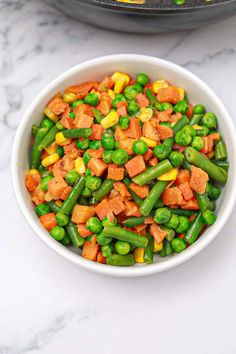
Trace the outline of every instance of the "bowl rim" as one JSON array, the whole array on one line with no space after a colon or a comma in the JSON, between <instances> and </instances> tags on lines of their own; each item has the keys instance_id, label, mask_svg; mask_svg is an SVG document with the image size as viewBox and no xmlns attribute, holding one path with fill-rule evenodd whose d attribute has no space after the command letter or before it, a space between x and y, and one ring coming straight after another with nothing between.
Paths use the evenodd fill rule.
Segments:
<instances>
[{"instance_id":1,"label":"bowl rim","mask_svg":"<svg viewBox=\"0 0 236 354\"><path fill-rule=\"evenodd\" d=\"M233 209L236 198L236 184L234 184L230 195L227 202L227 206L222 212L221 218L217 220L217 224L208 229L208 233L206 237L202 238L185 251L162 262L144 266L128 267L116 267L89 261L74 253L49 236L46 230L43 230L38 221L34 220L30 212L27 207L23 197L23 190L18 179L18 156L23 135L28 122L38 104L52 90L56 90L57 86L69 77L89 68L101 64L123 60L148 63L158 65L173 70L179 74L184 76L197 84L199 89L206 91L212 100L217 101L224 117L225 124L228 126L230 135L233 141L236 141L236 135L234 126L230 116L224 105L210 87L194 74L182 67L169 61L151 56L135 54L115 54L96 58L89 60L72 67L59 75L40 91L31 103L25 112L16 132L13 145L11 160L11 171L13 187L18 204L25 218L35 233L51 248L62 256L85 269L105 275L128 277L134 277L148 275L161 272L172 268L183 263L201 251L217 236L229 217ZM232 148L234 160L236 157L236 143Z\"/></svg>"}]
</instances>

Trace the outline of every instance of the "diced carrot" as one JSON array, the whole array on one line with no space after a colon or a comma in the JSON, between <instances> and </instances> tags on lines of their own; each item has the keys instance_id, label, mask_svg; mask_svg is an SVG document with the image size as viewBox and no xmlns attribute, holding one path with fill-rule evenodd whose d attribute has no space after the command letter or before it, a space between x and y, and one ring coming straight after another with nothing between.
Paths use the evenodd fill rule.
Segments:
<instances>
[{"instance_id":1,"label":"diced carrot","mask_svg":"<svg viewBox=\"0 0 236 354\"><path fill-rule=\"evenodd\" d=\"M133 153L133 144L135 141L136 140L131 138L127 138L124 140L119 141L119 148L123 149L129 154L127 155L132 155Z\"/></svg>"},{"instance_id":2,"label":"diced carrot","mask_svg":"<svg viewBox=\"0 0 236 354\"><path fill-rule=\"evenodd\" d=\"M90 157L97 158L97 159L102 158L104 150L103 148L98 148L100 149L88 149L87 151Z\"/></svg>"},{"instance_id":3,"label":"diced carrot","mask_svg":"<svg viewBox=\"0 0 236 354\"><path fill-rule=\"evenodd\" d=\"M63 147L64 153L67 157L72 160L77 158L78 156L79 151L76 145L75 141L71 142L73 143L68 144ZM63 162L64 160L63 165L67 159L67 158L63 157ZM72 169L73 169L73 167L69 168Z\"/></svg>"},{"instance_id":4,"label":"diced carrot","mask_svg":"<svg viewBox=\"0 0 236 354\"><path fill-rule=\"evenodd\" d=\"M155 223L153 223L152 225L151 223L150 229L150 233L154 238L157 244L159 244L163 241L167 234L167 232L159 227L160 226Z\"/></svg>"},{"instance_id":5,"label":"diced carrot","mask_svg":"<svg viewBox=\"0 0 236 354\"><path fill-rule=\"evenodd\" d=\"M98 105L97 108L101 113L104 116L108 115L108 114L110 110L111 106L107 100L101 100Z\"/></svg>"},{"instance_id":6,"label":"diced carrot","mask_svg":"<svg viewBox=\"0 0 236 354\"><path fill-rule=\"evenodd\" d=\"M65 177L67 172L61 165L62 159L59 160L55 163L53 165L53 173L54 177L59 176Z\"/></svg>"},{"instance_id":7,"label":"diced carrot","mask_svg":"<svg viewBox=\"0 0 236 354\"><path fill-rule=\"evenodd\" d=\"M40 182L40 175L38 174L29 174L27 175L26 176L25 181L25 185L28 190L28 191L33 192L39 184Z\"/></svg>"},{"instance_id":8,"label":"diced carrot","mask_svg":"<svg viewBox=\"0 0 236 354\"><path fill-rule=\"evenodd\" d=\"M85 241L83 245L82 256L83 257L92 261L96 261L97 255L99 251L99 245L91 240L92 241Z\"/></svg>"},{"instance_id":9,"label":"diced carrot","mask_svg":"<svg viewBox=\"0 0 236 354\"><path fill-rule=\"evenodd\" d=\"M54 179L49 180L48 185L48 192L52 195L54 199L60 199L61 196L64 191L68 186L66 182L62 176L59 175L53 178Z\"/></svg>"},{"instance_id":10,"label":"diced carrot","mask_svg":"<svg viewBox=\"0 0 236 354\"><path fill-rule=\"evenodd\" d=\"M117 215L123 211L125 210L125 206L120 196L117 196L117 197L110 199L109 202L110 208L111 208L113 213L116 215Z\"/></svg>"},{"instance_id":11,"label":"diced carrot","mask_svg":"<svg viewBox=\"0 0 236 354\"><path fill-rule=\"evenodd\" d=\"M190 187L195 191L200 194L202 194L204 193L206 189L207 181L209 180L209 176L208 175L205 171L200 168L191 165L190 171L191 169Z\"/></svg>"},{"instance_id":12,"label":"diced carrot","mask_svg":"<svg viewBox=\"0 0 236 354\"><path fill-rule=\"evenodd\" d=\"M185 234L181 234L177 236L179 237L178 238L184 239Z\"/></svg>"},{"instance_id":13,"label":"diced carrot","mask_svg":"<svg viewBox=\"0 0 236 354\"><path fill-rule=\"evenodd\" d=\"M173 108L167 108L165 111L168 116L170 117L171 116L173 112Z\"/></svg>"},{"instance_id":14,"label":"diced carrot","mask_svg":"<svg viewBox=\"0 0 236 354\"><path fill-rule=\"evenodd\" d=\"M130 193L129 193L126 185L122 182L115 182L114 185L114 189L119 192L122 197L125 198L125 197L130 195Z\"/></svg>"},{"instance_id":15,"label":"diced carrot","mask_svg":"<svg viewBox=\"0 0 236 354\"><path fill-rule=\"evenodd\" d=\"M146 84L144 87L145 92L146 90L147 89L152 89L153 84L151 83Z\"/></svg>"},{"instance_id":16,"label":"diced carrot","mask_svg":"<svg viewBox=\"0 0 236 354\"><path fill-rule=\"evenodd\" d=\"M153 158L148 161L150 162L148 162L150 166L156 166L158 163L158 158L157 157L153 157Z\"/></svg>"},{"instance_id":17,"label":"diced carrot","mask_svg":"<svg viewBox=\"0 0 236 354\"><path fill-rule=\"evenodd\" d=\"M190 186L189 183L190 182L185 182L181 184L178 187L180 190L185 201L189 200L190 199L194 196Z\"/></svg>"},{"instance_id":18,"label":"diced carrot","mask_svg":"<svg viewBox=\"0 0 236 354\"><path fill-rule=\"evenodd\" d=\"M112 80L110 76L105 76L105 77L100 83L98 87L98 91L100 92L109 91L107 90L113 87L113 85L114 85Z\"/></svg>"},{"instance_id":19,"label":"diced carrot","mask_svg":"<svg viewBox=\"0 0 236 354\"><path fill-rule=\"evenodd\" d=\"M96 158L91 158L89 162L88 161L88 166L91 170L92 174L98 176L98 177L102 176L102 175L105 171L107 169L107 165L101 160Z\"/></svg>"},{"instance_id":20,"label":"diced carrot","mask_svg":"<svg viewBox=\"0 0 236 354\"><path fill-rule=\"evenodd\" d=\"M191 210L199 210L200 208L196 197L194 196L193 198L181 204L182 209Z\"/></svg>"},{"instance_id":21,"label":"diced carrot","mask_svg":"<svg viewBox=\"0 0 236 354\"><path fill-rule=\"evenodd\" d=\"M112 198L119 196L119 192L117 190L113 189L112 189L110 193L109 197Z\"/></svg>"},{"instance_id":22,"label":"diced carrot","mask_svg":"<svg viewBox=\"0 0 236 354\"><path fill-rule=\"evenodd\" d=\"M146 107L148 106L150 102L149 101L145 95L141 93L140 93L136 96L136 100L140 108Z\"/></svg>"},{"instance_id":23,"label":"diced carrot","mask_svg":"<svg viewBox=\"0 0 236 354\"><path fill-rule=\"evenodd\" d=\"M209 142L208 137L202 137L202 138L204 142L204 147L199 151L202 153L207 154L208 152Z\"/></svg>"},{"instance_id":24,"label":"diced carrot","mask_svg":"<svg viewBox=\"0 0 236 354\"><path fill-rule=\"evenodd\" d=\"M101 221L103 219L107 216L108 213L112 211L107 199L102 200L97 206L96 204L95 211Z\"/></svg>"},{"instance_id":25,"label":"diced carrot","mask_svg":"<svg viewBox=\"0 0 236 354\"><path fill-rule=\"evenodd\" d=\"M173 205L177 204L178 205L182 203L183 201L182 195L178 187L173 187L164 190L161 196L163 204L166 205Z\"/></svg>"},{"instance_id":26,"label":"diced carrot","mask_svg":"<svg viewBox=\"0 0 236 354\"><path fill-rule=\"evenodd\" d=\"M144 137L157 141L159 141L159 135L156 128L151 124L150 120L148 121L147 121L143 124L142 131Z\"/></svg>"},{"instance_id":27,"label":"diced carrot","mask_svg":"<svg viewBox=\"0 0 236 354\"><path fill-rule=\"evenodd\" d=\"M208 150L207 154L212 154L212 153L214 149L214 141L211 136L212 135L208 135Z\"/></svg>"},{"instance_id":28,"label":"diced carrot","mask_svg":"<svg viewBox=\"0 0 236 354\"><path fill-rule=\"evenodd\" d=\"M188 104L188 110L184 113L189 117L187 118L192 118L194 112L193 111L193 105L192 104Z\"/></svg>"},{"instance_id":29,"label":"diced carrot","mask_svg":"<svg viewBox=\"0 0 236 354\"><path fill-rule=\"evenodd\" d=\"M119 117L126 116L127 114L127 110L125 106L122 106L116 109L118 110L116 111ZM119 102L117 105L120 103L121 103L123 102Z\"/></svg>"},{"instance_id":30,"label":"diced carrot","mask_svg":"<svg viewBox=\"0 0 236 354\"><path fill-rule=\"evenodd\" d=\"M135 233L141 235L142 236L146 236L146 229L141 229L143 230L137 231L135 229Z\"/></svg>"},{"instance_id":31,"label":"diced carrot","mask_svg":"<svg viewBox=\"0 0 236 354\"><path fill-rule=\"evenodd\" d=\"M131 117L130 118L130 122L129 127L125 130L124 131L126 136L132 138L136 139L140 139L142 135L140 126L139 121L138 119Z\"/></svg>"},{"instance_id":32,"label":"diced carrot","mask_svg":"<svg viewBox=\"0 0 236 354\"><path fill-rule=\"evenodd\" d=\"M141 173L146 170L146 166L143 157L139 155L140 156L137 156L128 161L125 165L125 167L128 173L131 178Z\"/></svg>"},{"instance_id":33,"label":"diced carrot","mask_svg":"<svg viewBox=\"0 0 236 354\"><path fill-rule=\"evenodd\" d=\"M145 161L146 161L150 160L153 155L153 151L151 149L147 149L149 150L143 155Z\"/></svg>"},{"instance_id":34,"label":"diced carrot","mask_svg":"<svg viewBox=\"0 0 236 354\"><path fill-rule=\"evenodd\" d=\"M70 112L70 108L68 106L62 116L62 120L61 118L60 122L64 128L65 127L67 129L72 129L74 126L74 119L69 116Z\"/></svg>"},{"instance_id":35,"label":"diced carrot","mask_svg":"<svg viewBox=\"0 0 236 354\"><path fill-rule=\"evenodd\" d=\"M41 156L40 160L41 159L42 160L48 156L49 156L49 155L46 150L43 150Z\"/></svg>"},{"instance_id":36,"label":"diced carrot","mask_svg":"<svg viewBox=\"0 0 236 354\"><path fill-rule=\"evenodd\" d=\"M51 212L52 213L45 214L39 217L39 219L43 227L48 231L49 231L56 226L57 226L56 218L55 217L55 213Z\"/></svg>"},{"instance_id":37,"label":"diced carrot","mask_svg":"<svg viewBox=\"0 0 236 354\"><path fill-rule=\"evenodd\" d=\"M190 181L190 172L187 170L183 169L179 169L178 172L178 174L176 180L176 185L179 185Z\"/></svg>"},{"instance_id":38,"label":"diced carrot","mask_svg":"<svg viewBox=\"0 0 236 354\"><path fill-rule=\"evenodd\" d=\"M92 129L92 133L90 137L90 140L101 140L102 136L103 129L101 125L99 124L92 124L91 129Z\"/></svg>"},{"instance_id":39,"label":"diced carrot","mask_svg":"<svg viewBox=\"0 0 236 354\"><path fill-rule=\"evenodd\" d=\"M125 205L125 209L124 212L126 216L136 216L138 217L142 215L139 212L139 211L138 207L135 202L126 200L124 201Z\"/></svg>"},{"instance_id":40,"label":"diced carrot","mask_svg":"<svg viewBox=\"0 0 236 354\"><path fill-rule=\"evenodd\" d=\"M168 113L165 111L161 111L157 113L157 116L160 122L168 122L170 118Z\"/></svg>"},{"instance_id":41,"label":"diced carrot","mask_svg":"<svg viewBox=\"0 0 236 354\"><path fill-rule=\"evenodd\" d=\"M106 259L103 255L102 252L98 252L96 261L99 263L105 264L106 263Z\"/></svg>"},{"instance_id":42,"label":"diced carrot","mask_svg":"<svg viewBox=\"0 0 236 354\"><path fill-rule=\"evenodd\" d=\"M217 132L213 133L208 136L211 137L213 141L218 140L220 140L220 134Z\"/></svg>"},{"instance_id":43,"label":"diced carrot","mask_svg":"<svg viewBox=\"0 0 236 354\"><path fill-rule=\"evenodd\" d=\"M87 206L76 204L73 210L71 221L75 223L82 224L86 223L88 219L94 215L95 213L95 208L91 206Z\"/></svg>"},{"instance_id":44,"label":"diced carrot","mask_svg":"<svg viewBox=\"0 0 236 354\"><path fill-rule=\"evenodd\" d=\"M76 94L77 99L81 99L85 98L85 97L94 86L94 83L96 82L85 82L79 85L74 85L67 88L66 87L66 92L70 92Z\"/></svg>"},{"instance_id":45,"label":"diced carrot","mask_svg":"<svg viewBox=\"0 0 236 354\"><path fill-rule=\"evenodd\" d=\"M92 126L93 122L93 120L94 118L89 116L89 115L83 113L81 114L75 118L75 127L78 128L90 128Z\"/></svg>"},{"instance_id":46,"label":"diced carrot","mask_svg":"<svg viewBox=\"0 0 236 354\"><path fill-rule=\"evenodd\" d=\"M161 125L158 124L157 127L157 131L159 135L160 140L165 140L163 139L171 138L173 135L173 130L171 128Z\"/></svg>"},{"instance_id":47,"label":"diced carrot","mask_svg":"<svg viewBox=\"0 0 236 354\"><path fill-rule=\"evenodd\" d=\"M179 151L181 153L183 153L186 148L186 146L184 146L174 143L173 149Z\"/></svg>"},{"instance_id":48,"label":"diced carrot","mask_svg":"<svg viewBox=\"0 0 236 354\"><path fill-rule=\"evenodd\" d=\"M197 214L194 214L189 217L189 221L191 222L195 219L196 215Z\"/></svg>"},{"instance_id":49,"label":"diced carrot","mask_svg":"<svg viewBox=\"0 0 236 354\"><path fill-rule=\"evenodd\" d=\"M82 114L85 114L91 117L94 117L94 112L93 107L87 104L81 103L83 104L78 104L74 109L74 113L76 117L77 117Z\"/></svg>"},{"instance_id":50,"label":"diced carrot","mask_svg":"<svg viewBox=\"0 0 236 354\"><path fill-rule=\"evenodd\" d=\"M56 115L60 115L65 112L65 111L68 107L68 104L61 98L57 96L56 96L49 102L48 107L48 109L54 113Z\"/></svg>"},{"instance_id":51,"label":"diced carrot","mask_svg":"<svg viewBox=\"0 0 236 354\"><path fill-rule=\"evenodd\" d=\"M66 200L66 199L70 193L72 189L72 187L71 186L67 186L64 190L60 197L60 199L65 200Z\"/></svg>"},{"instance_id":52,"label":"diced carrot","mask_svg":"<svg viewBox=\"0 0 236 354\"><path fill-rule=\"evenodd\" d=\"M110 179L114 180L119 181L123 180L124 176L124 170L125 172L124 168L120 167L108 167L108 173L107 178Z\"/></svg>"},{"instance_id":53,"label":"diced carrot","mask_svg":"<svg viewBox=\"0 0 236 354\"><path fill-rule=\"evenodd\" d=\"M116 104L116 108L118 109L122 107L125 107L127 110L128 106L128 102L126 101L121 101Z\"/></svg>"},{"instance_id":54,"label":"diced carrot","mask_svg":"<svg viewBox=\"0 0 236 354\"><path fill-rule=\"evenodd\" d=\"M130 187L132 191L133 190L135 194L139 196L141 198L146 198L148 196L149 192L149 186L147 185L140 186L137 184L133 182L132 182L129 187Z\"/></svg>"},{"instance_id":55,"label":"diced carrot","mask_svg":"<svg viewBox=\"0 0 236 354\"><path fill-rule=\"evenodd\" d=\"M149 216L145 218L145 224L151 224L155 223L154 218Z\"/></svg>"},{"instance_id":56,"label":"diced carrot","mask_svg":"<svg viewBox=\"0 0 236 354\"><path fill-rule=\"evenodd\" d=\"M31 192L31 198L32 202L36 204L36 205L41 204L45 201L45 193L41 188L39 184L33 192Z\"/></svg>"},{"instance_id":57,"label":"diced carrot","mask_svg":"<svg viewBox=\"0 0 236 354\"><path fill-rule=\"evenodd\" d=\"M162 88L158 90L157 97L158 102L162 103L167 102L172 104L176 104L180 99L180 94L178 88L174 86L169 86L166 88Z\"/></svg>"},{"instance_id":58,"label":"diced carrot","mask_svg":"<svg viewBox=\"0 0 236 354\"><path fill-rule=\"evenodd\" d=\"M181 119L182 115L180 112L179 112L176 113L171 115L170 118L170 123L175 123L179 121Z\"/></svg>"},{"instance_id":59,"label":"diced carrot","mask_svg":"<svg viewBox=\"0 0 236 354\"><path fill-rule=\"evenodd\" d=\"M77 225L78 233L79 233L81 237L85 238L93 234L92 233L91 231L87 229L85 224L79 224Z\"/></svg>"},{"instance_id":60,"label":"diced carrot","mask_svg":"<svg viewBox=\"0 0 236 354\"><path fill-rule=\"evenodd\" d=\"M121 129L120 125L117 125L117 126L115 130L114 136L116 141L120 141L126 139L127 139L127 137L124 132L125 131Z\"/></svg>"}]
</instances>

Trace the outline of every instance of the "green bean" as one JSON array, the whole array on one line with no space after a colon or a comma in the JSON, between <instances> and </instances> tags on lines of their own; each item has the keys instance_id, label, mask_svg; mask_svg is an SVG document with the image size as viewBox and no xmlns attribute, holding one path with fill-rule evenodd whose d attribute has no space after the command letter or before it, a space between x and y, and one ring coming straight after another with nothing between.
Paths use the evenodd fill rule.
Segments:
<instances>
[{"instance_id":1,"label":"green bean","mask_svg":"<svg viewBox=\"0 0 236 354\"><path fill-rule=\"evenodd\" d=\"M85 239L80 236L78 232L76 224L75 224L71 222L69 224L65 226L66 231L69 236L74 247L77 249L82 246L85 240Z\"/></svg>"},{"instance_id":2,"label":"green bean","mask_svg":"<svg viewBox=\"0 0 236 354\"><path fill-rule=\"evenodd\" d=\"M99 122L99 125L101 121L104 117L100 112L98 109L94 108L93 109L95 118L98 124Z\"/></svg>"},{"instance_id":3,"label":"green bean","mask_svg":"<svg viewBox=\"0 0 236 354\"><path fill-rule=\"evenodd\" d=\"M45 203L50 207L50 210L56 214L56 213L60 212L60 208L55 202L49 201Z\"/></svg>"},{"instance_id":4,"label":"green bean","mask_svg":"<svg viewBox=\"0 0 236 354\"><path fill-rule=\"evenodd\" d=\"M80 129L75 129L63 130L62 132L65 138L85 138L89 137L92 133L92 129L90 128L78 128Z\"/></svg>"},{"instance_id":5,"label":"green bean","mask_svg":"<svg viewBox=\"0 0 236 354\"><path fill-rule=\"evenodd\" d=\"M166 226L161 226L161 229L167 232L165 239L169 240L167 241L172 241L172 240L175 236L175 231L173 229L165 227Z\"/></svg>"},{"instance_id":6,"label":"green bean","mask_svg":"<svg viewBox=\"0 0 236 354\"><path fill-rule=\"evenodd\" d=\"M37 126L34 124L33 123L31 130L31 132L32 136L36 136L38 129L39 129L38 126Z\"/></svg>"},{"instance_id":7,"label":"green bean","mask_svg":"<svg viewBox=\"0 0 236 354\"><path fill-rule=\"evenodd\" d=\"M204 225L204 220L203 220L201 212L198 212L197 215L192 222L189 227L184 236L184 241L189 244L193 244L197 239Z\"/></svg>"},{"instance_id":8,"label":"green bean","mask_svg":"<svg viewBox=\"0 0 236 354\"><path fill-rule=\"evenodd\" d=\"M223 161L221 160L226 160L227 158L227 151L225 143L223 140L220 140L220 141L216 143L215 148L215 159L218 160Z\"/></svg>"},{"instance_id":9,"label":"green bean","mask_svg":"<svg viewBox=\"0 0 236 354\"><path fill-rule=\"evenodd\" d=\"M171 242L166 239L164 239L163 243L163 247L160 253L160 256L163 257L169 256L169 255L173 253L173 249L171 243Z\"/></svg>"},{"instance_id":10,"label":"green bean","mask_svg":"<svg viewBox=\"0 0 236 354\"><path fill-rule=\"evenodd\" d=\"M163 144L169 148L171 151L173 148L174 142L174 138L172 137L170 138L168 138L163 141Z\"/></svg>"},{"instance_id":11,"label":"green bean","mask_svg":"<svg viewBox=\"0 0 236 354\"><path fill-rule=\"evenodd\" d=\"M208 209L212 211L214 211L216 208L216 202L213 200L209 200Z\"/></svg>"},{"instance_id":12,"label":"green bean","mask_svg":"<svg viewBox=\"0 0 236 354\"><path fill-rule=\"evenodd\" d=\"M190 171L191 166L185 158L182 166L185 170L186 169Z\"/></svg>"},{"instance_id":13,"label":"green bean","mask_svg":"<svg viewBox=\"0 0 236 354\"><path fill-rule=\"evenodd\" d=\"M194 114L190 121L189 125L193 126L194 125L198 125L200 122L203 116L203 114Z\"/></svg>"},{"instance_id":14,"label":"green bean","mask_svg":"<svg viewBox=\"0 0 236 354\"><path fill-rule=\"evenodd\" d=\"M157 209L163 206L163 203L161 197L159 197L154 206L154 209Z\"/></svg>"},{"instance_id":15,"label":"green bean","mask_svg":"<svg viewBox=\"0 0 236 354\"><path fill-rule=\"evenodd\" d=\"M135 264L134 256L130 254L126 255L112 254L106 258L106 264L113 266L131 266Z\"/></svg>"},{"instance_id":16,"label":"green bean","mask_svg":"<svg viewBox=\"0 0 236 354\"><path fill-rule=\"evenodd\" d=\"M148 264L152 264L153 263L154 253L154 237L152 236L148 233L147 238L148 236L148 242L147 246L144 251L144 262Z\"/></svg>"},{"instance_id":17,"label":"green bean","mask_svg":"<svg viewBox=\"0 0 236 354\"><path fill-rule=\"evenodd\" d=\"M147 183L163 174L167 172L173 168L170 162L167 159L162 161L155 166L145 171L134 178L133 177L133 181L141 186L142 186Z\"/></svg>"},{"instance_id":18,"label":"green bean","mask_svg":"<svg viewBox=\"0 0 236 354\"><path fill-rule=\"evenodd\" d=\"M124 226L130 228L131 228L138 225L144 224L146 217L147 216L142 216L140 217L131 217L125 220L124 222Z\"/></svg>"},{"instance_id":19,"label":"green bean","mask_svg":"<svg viewBox=\"0 0 236 354\"><path fill-rule=\"evenodd\" d=\"M212 160L211 161L211 162L227 171L229 170L229 162L225 161L215 160L216 159Z\"/></svg>"},{"instance_id":20,"label":"green bean","mask_svg":"<svg viewBox=\"0 0 236 354\"><path fill-rule=\"evenodd\" d=\"M42 152L38 150L38 147L41 142L44 138L48 131L48 129L46 128L39 128L37 131L34 144L31 155L30 166L32 168L38 168L39 165Z\"/></svg>"},{"instance_id":21,"label":"green bean","mask_svg":"<svg viewBox=\"0 0 236 354\"><path fill-rule=\"evenodd\" d=\"M173 129L174 135L179 131L185 126L189 124L189 120L187 116L183 115L179 121L175 123L172 129Z\"/></svg>"},{"instance_id":22,"label":"green bean","mask_svg":"<svg viewBox=\"0 0 236 354\"><path fill-rule=\"evenodd\" d=\"M146 89L146 95L147 97L150 102L150 104L154 105L158 102L156 97L153 93L151 89L147 88L149 89Z\"/></svg>"},{"instance_id":23,"label":"green bean","mask_svg":"<svg viewBox=\"0 0 236 354\"><path fill-rule=\"evenodd\" d=\"M228 173L223 169L217 166L209 160L202 155L197 151L191 147L187 147L184 152L185 156L185 157L189 163L201 168L213 179L219 183L223 185L225 185L226 181L227 181Z\"/></svg>"},{"instance_id":24,"label":"green bean","mask_svg":"<svg viewBox=\"0 0 236 354\"><path fill-rule=\"evenodd\" d=\"M209 199L207 193L200 194L198 193L194 193L196 194L196 198L197 198L200 209L202 213L206 210L208 209L209 203Z\"/></svg>"},{"instance_id":25,"label":"green bean","mask_svg":"<svg viewBox=\"0 0 236 354\"><path fill-rule=\"evenodd\" d=\"M165 188L169 182L170 181L157 181L155 185L154 185L149 193L150 194L146 197L141 206L139 209L140 214L146 216L148 216L152 210L155 204L161 195Z\"/></svg>"},{"instance_id":26,"label":"green bean","mask_svg":"<svg viewBox=\"0 0 236 354\"><path fill-rule=\"evenodd\" d=\"M112 226L109 225L104 227L104 234L105 236L110 237L117 239L121 241L126 241L138 247L144 248L147 246L148 240L146 237L139 235L135 233L121 228L122 227Z\"/></svg>"},{"instance_id":27,"label":"green bean","mask_svg":"<svg viewBox=\"0 0 236 354\"><path fill-rule=\"evenodd\" d=\"M88 206L89 204L89 202L87 198L82 195L80 195L78 199L78 203L81 205L83 205Z\"/></svg>"},{"instance_id":28,"label":"green bean","mask_svg":"<svg viewBox=\"0 0 236 354\"><path fill-rule=\"evenodd\" d=\"M48 132L42 140L38 146L38 150L41 151L46 147L52 143L55 139L56 134L60 131L55 125L48 131Z\"/></svg>"},{"instance_id":29,"label":"green bean","mask_svg":"<svg viewBox=\"0 0 236 354\"><path fill-rule=\"evenodd\" d=\"M75 205L78 198L82 192L84 188L86 179L84 176L81 176L77 183L76 183L68 196L64 202L62 206L60 211L65 214L68 215L70 214Z\"/></svg>"},{"instance_id":30,"label":"green bean","mask_svg":"<svg viewBox=\"0 0 236 354\"><path fill-rule=\"evenodd\" d=\"M106 179L102 184L99 189L93 192L93 196L97 202L98 202L110 192L113 188L114 181L109 179Z\"/></svg>"},{"instance_id":31,"label":"green bean","mask_svg":"<svg viewBox=\"0 0 236 354\"><path fill-rule=\"evenodd\" d=\"M184 216L189 217L197 213L195 212L197 211L192 210L178 209L172 208L168 208L171 212L172 213L180 216Z\"/></svg>"},{"instance_id":32,"label":"green bean","mask_svg":"<svg viewBox=\"0 0 236 354\"><path fill-rule=\"evenodd\" d=\"M129 178L125 178L123 181L127 187L129 192L131 195L133 199L139 208L142 205L143 201L143 199L141 198L129 187L132 182L131 181Z\"/></svg>"}]
</instances>

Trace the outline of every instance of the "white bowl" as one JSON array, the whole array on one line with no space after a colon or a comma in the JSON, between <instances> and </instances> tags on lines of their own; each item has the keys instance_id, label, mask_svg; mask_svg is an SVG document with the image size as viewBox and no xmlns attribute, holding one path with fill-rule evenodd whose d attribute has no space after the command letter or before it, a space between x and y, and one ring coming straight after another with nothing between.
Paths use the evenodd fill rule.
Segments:
<instances>
[{"instance_id":1,"label":"white bowl","mask_svg":"<svg viewBox=\"0 0 236 354\"><path fill-rule=\"evenodd\" d=\"M218 234L229 217L234 205L236 193L236 146L235 144L236 140L235 129L228 113L226 109L220 100L207 85L193 74L179 66L164 60L153 57L133 54L118 54L94 59L76 66L62 74L50 83L34 100L26 112L20 124L15 137L14 146L12 156L12 171L13 183L16 196L21 209L27 221L38 236L53 249L58 253L83 268L103 274L117 276L124 276L129 277L146 275L160 272L176 266L182 263L198 253L210 243ZM230 166L228 182L224 189L221 197L217 204L217 211L218 217L216 223L205 231L201 237L197 242L180 254L163 259L158 258L156 262L151 265L142 264L129 267L115 267L92 262L69 250L53 239L41 225L36 216L28 193L24 184L24 176L29 167L28 163L31 127L33 123L39 124L44 107L50 98L59 91L63 91L67 86L89 80L100 80L107 74L116 71L123 71L134 75L140 72L145 72L153 79L166 79L174 84L185 88L192 103L201 103L205 105L207 109L214 112L218 118L220 130L227 144Z\"/></svg>"}]
</instances>

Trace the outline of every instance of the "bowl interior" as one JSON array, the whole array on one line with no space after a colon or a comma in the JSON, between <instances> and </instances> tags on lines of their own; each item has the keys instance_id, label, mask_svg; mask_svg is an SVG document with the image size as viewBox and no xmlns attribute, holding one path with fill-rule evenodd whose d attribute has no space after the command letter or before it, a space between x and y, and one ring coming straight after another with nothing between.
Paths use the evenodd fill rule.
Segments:
<instances>
[{"instance_id":1,"label":"bowl interior","mask_svg":"<svg viewBox=\"0 0 236 354\"><path fill-rule=\"evenodd\" d=\"M104 274L131 276L148 274L158 272L172 267L186 260L198 252L208 244L216 235L222 227L230 214L235 200L235 138L234 127L227 112L221 102L209 88L204 83L189 72L182 68L176 65L160 59L150 57L135 55L116 55L92 60L83 64L78 65L60 76L47 86L33 102L26 113L19 127L16 135L12 158L12 162L13 182L17 198L21 208L26 218L36 233L51 247L74 262L83 266L88 269L97 271ZM89 80L101 80L106 74L110 74L115 71L122 71L130 73L133 76L140 72L144 72L148 74L152 80L161 79L166 79L176 85L183 88L187 91L189 99L191 103L200 103L204 104L207 110L212 111L217 115L219 124L220 130L227 144L230 164L229 179L217 204L217 210L218 218L215 224L205 232L197 242L182 253L162 260L158 257L153 265L137 265L127 268L115 267L94 263L82 258L74 251L69 250L50 237L50 236L41 226L36 216L28 193L24 185L24 178L26 173L29 168L28 162L30 141L31 127L33 123L39 123L41 119L43 110L48 101L53 95L59 91L63 91L67 86Z\"/></svg>"}]
</instances>

